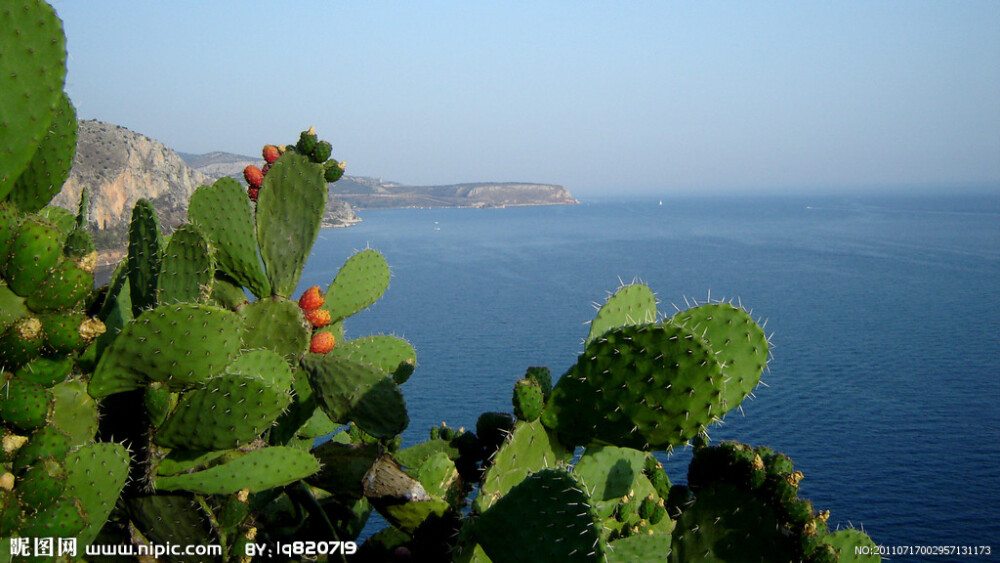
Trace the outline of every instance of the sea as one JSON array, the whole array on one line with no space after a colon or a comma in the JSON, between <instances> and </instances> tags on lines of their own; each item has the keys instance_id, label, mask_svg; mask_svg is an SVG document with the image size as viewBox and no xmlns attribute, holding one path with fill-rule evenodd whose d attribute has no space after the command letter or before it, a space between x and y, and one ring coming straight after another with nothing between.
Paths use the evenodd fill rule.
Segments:
<instances>
[{"instance_id":1,"label":"sea","mask_svg":"<svg viewBox=\"0 0 1000 563\"><path fill-rule=\"evenodd\" d=\"M410 419L403 447L427 440L429 428L440 424L473 429L480 412L511 411L511 388L529 366L547 366L558 377L576 361L597 306L623 284L642 282L654 289L664 315L704 301L731 300L752 312L772 339L772 358L755 394L708 431L713 441L730 440L771 447L788 455L805 475L800 494L820 510L830 510L830 528L861 527L880 545L906 554L887 557L892 561L1000 561L1000 194L880 195L822 195L590 198L577 205L476 209L392 209L359 211L364 222L349 228L322 230L299 287L329 284L341 264L354 252L368 248L380 250L392 268L391 285L380 302L345 321L348 338L385 333L405 338L417 349L417 370L403 388ZM690 447L661 456L673 483L686 483ZM990 555L931 555L934 546L990 547Z\"/></svg>"}]
</instances>

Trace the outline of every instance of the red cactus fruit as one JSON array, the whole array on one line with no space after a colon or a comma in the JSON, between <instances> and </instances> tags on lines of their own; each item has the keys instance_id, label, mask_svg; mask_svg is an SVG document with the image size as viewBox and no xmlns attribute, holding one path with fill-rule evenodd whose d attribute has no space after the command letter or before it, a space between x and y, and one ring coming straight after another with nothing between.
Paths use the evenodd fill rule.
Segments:
<instances>
[{"instance_id":1,"label":"red cactus fruit","mask_svg":"<svg viewBox=\"0 0 1000 563\"><path fill-rule=\"evenodd\" d=\"M256 202L258 198L259 192L259 188L251 187L249 188L248 189L248 195L251 200L252 201Z\"/></svg>"},{"instance_id":2,"label":"red cactus fruit","mask_svg":"<svg viewBox=\"0 0 1000 563\"><path fill-rule=\"evenodd\" d=\"M263 173L259 168L253 165L249 165L243 170L244 177L251 188L260 188L263 180Z\"/></svg>"},{"instance_id":3,"label":"red cactus fruit","mask_svg":"<svg viewBox=\"0 0 1000 563\"><path fill-rule=\"evenodd\" d=\"M310 345L310 352L321 354L325 354L331 351L334 347L336 342L333 334L329 332L318 332L312 337Z\"/></svg>"},{"instance_id":4,"label":"red cactus fruit","mask_svg":"<svg viewBox=\"0 0 1000 563\"><path fill-rule=\"evenodd\" d=\"M271 164L270 163L266 163L261 169L263 175L266 176L271 166Z\"/></svg>"},{"instance_id":5,"label":"red cactus fruit","mask_svg":"<svg viewBox=\"0 0 1000 563\"><path fill-rule=\"evenodd\" d=\"M278 147L274 145L264 145L262 152L262 155L267 164L272 164L280 155Z\"/></svg>"},{"instance_id":6,"label":"red cactus fruit","mask_svg":"<svg viewBox=\"0 0 1000 563\"><path fill-rule=\"evenodd\" d=\"M312 311L320 307L324 304L325 300L318 286L312 286L306 290L300 298L299 303L300 308L307 312Z\"/></svg>"}]
</instances>

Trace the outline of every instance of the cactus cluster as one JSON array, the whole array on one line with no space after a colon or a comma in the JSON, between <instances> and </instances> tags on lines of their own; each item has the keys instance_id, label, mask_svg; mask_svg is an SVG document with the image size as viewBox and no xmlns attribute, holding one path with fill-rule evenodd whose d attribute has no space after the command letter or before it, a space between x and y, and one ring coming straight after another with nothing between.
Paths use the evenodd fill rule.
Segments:
<instances>
[{"instance_id":1,"label":"cactus cluster","mask_svg":"<svg viewBox=\"0 0 1000 563\"><path fill-rule=\"evenodd\" d=\"M325 289L311 286L292 300L320 226L329 182L339 179L344 167L310 128L292 145L263 147L264 170L248 170L249 191L230 178L199 188L190 200L188 222L166 234L150 201L139 201L132 211L127 254L104 287L93 288L94 246L85 228L86 192L76 215L47 205L66 178L75 146L75 116L62 88L65 54L60 24L51 8L39 0L19 0L0 10L0 228L0 431L0 560L10 560L8 538L73 537L81 554L89 543L220 545L224 561L247 561L247 543L356 540L374 510L389 524L362 544L358 560L491 561L854 561L852 546L871 541L855 530L829 533L826 513L797 497L801 475L781 453L732 443L708 446L706 430L753 392L768 361L769 338L745 310L729 302L707 302L667 317L659 314L655 294L643 284L625 285L600 307L578 360L554 383L548 367L529 367L512 388L512 413L483 413L472 430L435 426L427 441L402 449L400 434L410 424L402 387L414 372L417 354L407 341L387 334L346 339L344 321L379 300L389 285L390 271L382 255L369 248L350 257ZM686 485L674 485L653 454L697 442Z\"/></svg>"},{"instance_id":2,"label":"cactus cluster","mask_svg":"<svg viewBox=\"0 0 1000 563\"><path fill-rule=\"evenodd\" d=\"M298 141L293 144L276 146L268 144L262 150L263 166L249 165L244 168L243 175L248 185L247 194L251 201L256 202L264 185L264 180L273 165L281 155L287 152L293 152L301 154L307 157L313 162L323 166L323 179L329 183L335 182L341 178L346 165L331 158L332 146L328 141L319 140L314 128L310 127L307 131L301 133Z\"/></svg>"}]
</instances>

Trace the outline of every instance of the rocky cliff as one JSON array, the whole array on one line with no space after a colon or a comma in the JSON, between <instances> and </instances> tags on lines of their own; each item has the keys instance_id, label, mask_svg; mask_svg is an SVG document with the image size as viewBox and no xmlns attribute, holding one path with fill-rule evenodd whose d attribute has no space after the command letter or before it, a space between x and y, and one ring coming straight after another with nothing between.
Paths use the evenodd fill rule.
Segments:
<instances>
[{"instance_id":1,"label":"rocky cliff","mask_svg":"<svg viewBox=\"0 0 1000 563\"><path fill-rule=\"evenodd\" d=\"M82 188L87 187L90 194L90 204L87 215L88 221L94 230L95 240L104 257L112 261L121 255L127 238L127 230L132 208L139 199L144 198L151 200L158 212L161 224L168 233L186 219L186 206L191 193L200 185L212 182L209 178L189 167L173 150L154 140L120 126L93 120L80 120L76 155L69 179L54 200L53 204L76 211Z\"/></svg>"}]
</instances>

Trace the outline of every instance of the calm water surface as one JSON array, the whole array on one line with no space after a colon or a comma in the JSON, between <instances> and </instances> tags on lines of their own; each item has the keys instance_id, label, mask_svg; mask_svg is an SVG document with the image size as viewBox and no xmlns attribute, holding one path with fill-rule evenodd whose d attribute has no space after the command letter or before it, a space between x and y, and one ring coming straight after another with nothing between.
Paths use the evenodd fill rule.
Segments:
<instances>
[{"instance_id":1,"label":"calm water surface","mask_svg":"<svg viewBox=\"0 0 1000 563\"><path fill-rule=\"evenodd\" d=\"M710 430L712 437L770 446L789 455L805 475L801 493L819 509L830 509L832 525L864 527L877 542L887 545L993 545L993 560L1000 560L1000 271L1000 197L841 197L754 198L593 200L574 206L492 209L421 209L361 211L364 222L351 228L323 230L300 286L327 285L349 254L369 246L382 251L393 270L392 284L382 301L347 322L348 337L388 332L408 339L418 351L418 370L403 387L411 419L404 445L425 441L430 425L473 426L481 411L509 411L512 385L529 365L547 365L558 376L574 362L597 304L624 281L643 280L658 294L664 313L709 297L739 299L773 334L773 359L754 400ZM666 460L673 481L684 482L690 451L679 451ZM899 557L897 561L946 561L950 558Z\"/></svg>"}]
</instances>

